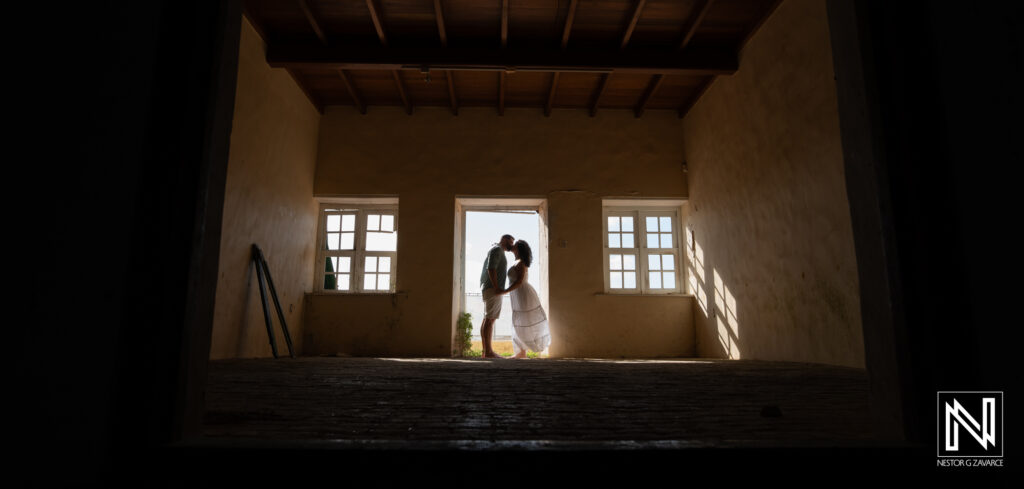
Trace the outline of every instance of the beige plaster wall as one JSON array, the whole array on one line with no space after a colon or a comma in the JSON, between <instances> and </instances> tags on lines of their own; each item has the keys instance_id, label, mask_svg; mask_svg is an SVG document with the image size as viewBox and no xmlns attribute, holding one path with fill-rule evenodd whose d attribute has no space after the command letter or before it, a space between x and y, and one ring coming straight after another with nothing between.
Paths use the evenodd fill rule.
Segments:
<instances>
[{"instance_id":1,"label":"beige plaster wall","mask_svg":"<svg viewBox=\"0 0 1024 489\"><path fill-rule=\"evenodd\" d=\"M552 339L550 355L562 357L650 357L695 354L692 301L689 297L603 297L602 196L663 197L686 197L681 122L672 111L649 111L639 120L630 111L604 111L591 119L585 111L557 110L547 119L536 109L507 109L503 118L492 108L462 108L458 117L443 108L418 108L411 118L399 108L372 107L362 116L350 107L328 107L321 121L315 189L316 195L398 195L401 226L398 243L397 294L385 296L310 295L306 299L306 354L326 353L449 356L451 347L456 196L533 196L547 199L549 228L549 314ZM474 278L480 271L467 271Z\"/></svg>"},{"instance_id":2,"label":"beige plaster wall","mask_svg":"<svg viewBox=\"0 0 1024 489\"><path fill-rule=\"evenodd\" d=\"M285 70L271 68L265 63L263 42L247 20L243 19L236 95L227 178L219 272L210 358L267 357L272 355L264 321L255 271L251 261L251 244L258 243L266 256L297 354L301 352L303 320L301 315L303 294L312 290L312 269L316 251L310 237L315 235L317 207L312 197L320 116ZM287 349L272 302L268 296L280 355L287 355Z\"/></svg>"},{"instance_id":3,"label":"beige plaster wall","mask_svg":"<svg viewBox=\"0 0 1024 489\"><path fill-rule=\"evenodd\" d=\"M856 261L844 178L833 69L824 0L785 0L742 52L739 72L729 77L719 77L683 121L690 190L688 229L693 230L698 303L695 312L699 356L816 362L863 368L864 360Z\"/></svg>"}]
</instances>

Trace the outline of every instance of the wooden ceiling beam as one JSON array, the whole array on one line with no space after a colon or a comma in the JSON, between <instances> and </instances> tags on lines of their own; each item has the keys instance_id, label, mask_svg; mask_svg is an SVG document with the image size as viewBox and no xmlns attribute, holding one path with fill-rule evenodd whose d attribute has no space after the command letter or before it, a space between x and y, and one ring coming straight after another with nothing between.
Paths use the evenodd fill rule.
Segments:
<instances>
[{"instance_id":1,"label":"wooden ceiling beam","mask_svg":"<svg viewBox=\"0 0 1024 489\"><path fill-rule=\"evenodd\" d=\"M299 5L311 26L317 36L324 45L329 44L323 30L309 6L307 0L298 0Z\"/></svg>"},{"instance_id":2,"label":"wooden ceiling beam","mask_svg":"<svg viewBox=\"0 0 1024 489\"><path fill-rule=\"evenodd\" d=\"M563 32L561 43L561 49L566 49L574 19L575 14L578 3L578 0L571 0Z\"/></svg>"},{"instance_id":3,"label":"wooden ceiling beam","mask_svg":"<svg viewBox=\"0 0 1024 489\"><path fill-rule=\"evenodd\" d=\"M447 82L448 86L450 102L453 115L458 115L458 101L456 95L454 84L454 72L450 71L446 71Z\"/></svg>"},{"instance_id":4,"label":"wooden ceiling beam","mask_svg":"<svg viewBox=\"0 0 1024 489\"><path fill-rule=\"evenodd\" d=\"M624 49L628 43L637 24L642 12L643 7L645 6L646 0L637 0L635 5L633 14L625 32L619 48Z\"/></svg>"},{"instance_id":5,"label":"wooden ceiling beam","mask_svg":"<svg viewBox=\"0 0 1024 489\"><path fill-rule=\"evenodd\" d=\"M501 47L506 49L508 38L508 25L509 11L508 0L502 0L501 34Z\"/></svg>"},{"instance_id":6,"label":"wooden ceiling beam","mask_svg":"<svg viewBox=\"0 0 1024 489\"><path fill-rule=\"evenodd\" d=\"M353 101L354 105L360 113L365 115L366 111L366 107L361 97L356 88L349 79L344 69L339 68L337 71Z\"/></svg>"},{"instance_id":7,"label":"wooden ceiling beam","mask_svg":"<svg viewBox=\"0 0 1024 489\"><path fill-rule=\"evenodd\" d=\"M723 49L691 47L684 51L669 52L648 50L626 52L622 51L509 49L417 47L407 48L389 48L378 46L354 47L329 47L318 43L290 44L279 43L267 46L266 59L270 67L364 70L422 69L492 71L521 71L661 74L668 75L731 75L738 69L737 53L730 49Z\"/></svg>"},{"instance_id":8,"label":"wooden ceiling beam","mask_svg":"<svg viewBox=\"0 0 1024 489\"><path fill-rule=\"evenodd\" d=\"M595 97L590 109L590 117L596 116L597 109L599 105L601 99L607 87L608 82L610 78L611 74L603 74L602 77L597 94Z\"/></svg>"},{"instance_id":9,"label":"wooden ceiling beam","mask_svg":"<svg viewBox=\"0 0 1024 489\"><path fill-rule=\"evenodd\" d=\"M399 94L403 105L407 114L412 116L412 107L406 94L405 88L398 70L392 70L393 77L396 85L397 90Z\"/></svg>"},{"instance_id":10,"label":"wooden ceiling beam","mask_svg":"<svg viewBox=\"0 0 1024 489\"><path fill-rule=\"evenodd\" d=\"M549 117L551 113L553 102L557 87L560 74L559 72L554 72L546 104L544 113L545 117Z\"/></svg>"},{"instance_id":11,"label":"wooden ceiling beam","mask_svg":"<svg viewBox=\"0 0 1024 489\"><path fill-rule=\"evenodd\" d=\"M375 29L382 45L387 46L388 42L386 36L379 11L376 4L376 0L365 0L370 13L372 22L373 22Z\"/></svg>"},{"instance_id":12,"label":"wooden ceiling beam","mask_svg":"<svg viewBox=\"0 0 1024 489\"><path fill-rule=\"evenodd\" d=\"M439 35L442 47L447 46L447 39L443 16L443 13L441 4L441 0L434 0L434 7L436 20L438 28Z\"/></svg>"},{"instance_id":13,"label":"wooden ceiling beam","mask_svg":"<svg viewBox=\"0 0 1024 489\"><path fill-rule=\"evenodd\" d=\"M686 33L678 48L680 50L684 49L688 44L696 32L699 25L703 21L715 0L705 0L697 12L686 31Z\"/></svg>"},{"instance_id":14,"label":"wooden ceiling beam","mask_svg":"<svg viewBox=\"0 0 1024 489\"><path fill-rule=\"evenodd\" d=\"M646 90L634 110L635 117L641 117L647 105L654 94L661 84L665 76L659 74L653 76Z\"/></svg>"}]
</instances>

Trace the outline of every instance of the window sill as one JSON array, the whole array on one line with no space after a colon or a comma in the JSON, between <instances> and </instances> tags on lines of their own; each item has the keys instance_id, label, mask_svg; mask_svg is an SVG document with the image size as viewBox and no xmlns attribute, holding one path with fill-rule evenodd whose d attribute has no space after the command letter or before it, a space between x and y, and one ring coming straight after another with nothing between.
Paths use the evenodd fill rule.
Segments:
<instances>
[{"instance_id":1,"label":"window sill","mask_svg":"<svg viewBox=\"0 0 1024 489\"><path fill-rule=\"evenodd\" d=\"M321 291L319 292L310 292L306 295L315 296L346 297L379 297L402 296L406 296L409 294L403 291L389 292L331 292L325 292Z\"/></svg>"},{"instance_id":2,"label":"window sill","mask_svg":"<svg viewBox=\"0 0 1024 489\"><path fill-rule=\"evenodd\" d=\"M694 294L682 293L674 293L652 294L645 294L623 293L605 293L595 293L594 296L621 297L694 297Z\"/></svg>"}]
</instances>

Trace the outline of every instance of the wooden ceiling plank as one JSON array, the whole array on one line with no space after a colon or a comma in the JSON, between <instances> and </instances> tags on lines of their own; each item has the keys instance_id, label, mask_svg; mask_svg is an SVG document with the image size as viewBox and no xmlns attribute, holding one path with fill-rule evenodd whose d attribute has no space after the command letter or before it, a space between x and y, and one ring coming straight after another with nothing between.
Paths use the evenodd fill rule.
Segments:
<instances>
[{"instance_id":1,"label":"wooden ceiling plank","mask_svg":"<svg viewBox=\"0 0 1024 489\"><path fill-rule=\"evenodd\" d=\"M324 45L329 44L323 30L309 6L307 0L298 0L299 5L317 36Z\"/></svg>"},{"instance_id":2,"label":"wooden ceiling plank","mask_svg":"<svg viewBox=\"0 0 1024 489\"><path fill-rule=\"evenodd\" d=\"M620 45L620 49L624 49L628 43L636 26L646 2L646 0L638 0L635 6L633 14L624 35Z\"/></svg>"},{"instance_id":3,"label":"wooden ceiling plank","mask_svg":"<svg viewBox=\"0 0 1024 489\"><path fill-rule=\"evenodd\" d=\"M548 97L546 104L544 114L546 118L550 116L557 87L559 79L560 72L554 72L553 75Z\"/></svg>"},{"instance_id":4,"label":"wooden ceiling plank","mask_svg":"<svg viewBox=\"0 0 1024 489\"><path fill-rule=\"evenodd\" d=\"M611 75L610 73L602 75L602 79L601 79L597 94L595 97L590 109L590 117L595 117L601 98L605 92Z\"/></svg>"},{"instance_id":5,"label":"wooden ceiling plank","mask_svg":"<svg viewBox=\"0 0 1024 489\"><path fill-rule=\"evenodd\" d=\"M502 0L502 7L501 30L501 47L503 48L507 47L508 35L508 23L509 11L508 0Z\"/></svg>"},{"instance_id":6,"label":"wooden ceiling plank","mask_svg":"<svg viewBox=\"0 0 1024 489\"><path fill-rule=\"evenodd\" d=\"M441 3L441 0L434 0L434 7L436 20L438 28L439 35L442 47L447 46L447 37L444 23L443 14Z\"/></svg>"},{"instance_id":7,"label":"wooden ceiling plank","mask_svg":"<svg viewBox=\"0 0 1024 489\"><path fill-rule=\"evenodd\" d=\"M366 111L366 107L360 95L355 87L349 79L344 69L338 69L337 71L352 99L354 105L360 113L365 115Z\"/></svg>"},{"instance_id":8,"label":"wooden ceiling plank","mask_svg":"<svg viewBox=\"0 0 1024 489\"><path fill-rule=\"evenodd\" d=\"M303 82L295 70L291 69L285 70L289 73L293 80L300 88L317 111L322 115L324 111L324 107Z\"/></svg>"},{"instance_id":9,"label":"wooden ceiling plank","mask_svg":"<svg viewBox=\"0 0 1024 489\"><path fill-rule=\"evenodd\" d=\"M689 98L679 110L678 113L679 118L683 118L688 112L704 94L715 80L716 76L709 76L698 88L693 96Z\"/></svg>"},{"instance_id":10,"label":"wooden ceiling plank","mask_svg":"<svg viewBox=\"0 0 1024 489\"><path fill-rule=\"evenodd\" d=\"M578 4L578 0L571 0L565 24L562 38L561 43L561 47L563 50L566 49L569 38L575 15L576 9Z\"/></svg>"},{"instance_id":11,"label":"wooden ceiling plank","mask_svg":"<svg viewBox=\"0 0 1024 489\"><path fill-rule=\"evenodd\" d=\"M634 113L637 118L641 117L648 103L662 83L664 79L664 75L658 74L653 76L645 92L635 108L634 109Z\"/></svg>"},{"instance_id":12,"label":"wooden ceiling plank","mask_svg":"<svg viewBox=\"0 0 1024 489\"><path fill-rule=\"evenodd\" d=\"M377 9L376 0L366 0L367 6L370 12L372 23L373 21L374 26L382 45L387 46L388 44L387 38L384 30L378 8Z\"/></svg>"},{"instance_id":13,"label":"wooden ceiling plank","mask_svg":"<svg viewBox=\"0 0 1024 489\"><path fill-rule=\"evenodd\" d=\"M410 103L398 70L392 70L393 77L396 85L397 90L399 94L403 105L407 114L412 116L412 107Z\"/></svg>"},{"instance_id":14,"label":"wooden ceiling plank","mask_svg":"<svg viewBox=\"0 0 1024 489\"><path fill-rule=\"evenodd\" d=\"M450 101L453 115L458 115L458 101L456 95L454 84L454 73L451 71L447 71L446 74Z\"/></svg>"},{"instance_id":15,"label":"wooden ceiling plank","mask_svg":"<svg viewBox=\"0 0 1024 489\"><path fill-rule=\"evenodd\" d=\"M696 32L699 25L703 21L715 0L705 0L691 22L681 43L678 49L681 50L686 47Z\"/></svg>"}]
</instances>

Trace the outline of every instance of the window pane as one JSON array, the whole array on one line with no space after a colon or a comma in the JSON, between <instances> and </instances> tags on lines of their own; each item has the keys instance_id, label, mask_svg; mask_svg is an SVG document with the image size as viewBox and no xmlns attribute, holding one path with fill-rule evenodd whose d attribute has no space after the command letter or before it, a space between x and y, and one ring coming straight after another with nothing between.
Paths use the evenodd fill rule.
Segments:
<instances>
[{"instance_id":1,"label":"window pane","mask_svg":"<svg viewBox=\"0 0 1024 489\"><path fill-rule=\"evenodd\" d=\"M338 290L350 290L350 274L339 274L337 281L338 286Z\"/></svg>"},{"instance_id":2,"label":"window pane","mask_svg":"<svg viewBox=\"0 0 1024 489\"><path fill-rule=\"evenodd\" d=\"M327 231L333 231L335 232L340 231L341 215L327 215Z\"/></svg>"},{"instance_id":3,"label":"window pane","mask_svg":"<svg viewBox=\"0 0 1024 489\"><path fill-rule=\"evenodd\" d=\"M658 234L650 233L647 236L647 248L658 248L659 241L658 240Z\"/></svg>"},{"instance_id":4,"label":"window pane","mask_svg":"<svg viewBox=\"0 0 1024 489\"><path fill-rule=\"evenodd\" d=\"M354 233L342 233L341 238L341 244L340 249L345 250L354 250Z\"/></svg>"},{"instance_id":5,"label":"window pane","mask_svg":"<svg viewBox=\"0 0 1024 489\"><path fill-rule=\"evenodd\" d=\"M363 290L375 290L376 280L376 274L364 274L364 281Z\"/></svg>"},{"instance_id":6,"label":"window pane","mask_svg":"<svg viewBox=\"0 0 1024 489\"><path fill-rule=\"evenodd\" d=\"M672 248L672 237L671 233L660 234L661 238L661 248Z\"/></svg>"},{"instance_id":7,"label":"window pane","mask_svg":"<svg viewBox=\"0 0 1024 489\"><path fill-rule=\"evenodd\" d=\"M620 248L620 238L618 233L609 233L608 237L609 243L609 248Z\"/></svg>"},{"instance_id":8,"label":"window pane","mask_svg":"<svg viewBox=\"0 0 1024 489\"><path fill-rule=\"evenodd\" d=\"M378 290L390 290L390 274L378 274Z\"/></svg>"},{"instance_id":9,"label":"window pane","mask_svg":"<svg viewBox=\"0 0 1024 489\"><path fill-rule=\"evenodd\" d=\"M326 274L324 277L323 289L328 290L336 290L337 286L336 280L336 276L332 274Z\"/></svg>"},{"instance_id":10,"label":"window pane","mask_svg":"<svg viewBox=\"0 0 1024 489\"><path fill-rule=\"evenodd\" d=\"M610 288L615 289L622 289L622 272L611 272L610 279Z\"/></svg>"},{"instance_id":11,"label":"window pane","mask_svg":"<svg viewBox=\"0 0 1024 489\"><path fill-rule=\"evenodd\" d=\"M354 231L355 221L355 215L343 215L342 218L342 231Z\"/></svg>"},{"instance_id":12,"label":"window pane","mask_svg":"<svg viewBox=\"0 0 1024 489\"><path fill-rule=\"evenodd\" d=\"M649 280L651 288L661 288L661 272L649 272Z\"/></svg>"},{"instance_id":13,"label":"window pane","mask_svg":"<svg viewBox=\"0 0 1024 489\"><path fill-rule=\"evenodd\" d=\"M375 214L367 215L367 230L374 231L379 231L380 227L379 228L380 222L380 215Z\"/></svg>"},{"instance_id":14,"label":"window pane","mask_svg":"<svg viewBox=\"0 0 1024 489\"><path fill-rule=\"evenodd\" d=\"M608 231L614 231L616 232L620 230L619 223L619 217L611 216L608 219Z\"/></svg>"},{"instance_id":15,"label":"window pane","mask_svg":"<svg viewBox=\"0 0 1024 489\"><path fill-rule=\"evenodd\" d=\"M397 232L368 232L366 235L366 242L365 249L368 251L397 251Z\"/></svg>"},{"instance_id":16,"label":"window pane","mask_svg":"<svg viewBox=\"0 0 1024 489\"><path fill-rule=\"evenodd\" d=\"M633 217L621 217L622 227L622 231L631 232L633 231Z\"/></svg>"},{"instance_id":17,"label":"window pane","mask_svg":"<svg viewBox=\"0 0 1024 489\"><path fill-rule=\"evenodd\" d=\"M661 270L660 257L659 255L648 255L649 261L648 270Z\"/></svg>"},{"instance_id":18,"label":"window pane","mask_svg":"<svg viewBox=\"0 0 1024 489\"><path fill-rule=\"evenodd\" d=\"M636 270L636 259L635 255L624 255L624 270Z\"/></svg>"},{"instance_id":19,"label":"window pane","mask_svg":"<svg viewBox=\"0 0 1024 489\"><path fill-rule=\"evenodd\" d=\"M377 257L365 257L365 261L364 272L377 272Z\"/></svg>"},{"instance_id":20,"label":"window pane","mask_svg":"<svg viewBox=\"0 0 1024 489\"><path fill-rule=\"evenodd\" d=\"M612 270L622 270L622 255L613 254L609 256L610 260L609 269Z\"/></svg>"},{"instance_id":21,"label":"window pane","mask_svg":"<svg viewBox=\"0 0 1024 489\"><path fill-rule=\"evenodd\" d=\"M636 287L636 281L635 272L624 272L624 288L635 289Z\"/></svg>"},{"instance_id":22,"label":"window pane","mask_svg":"<svg viewBox=\"0 0 1024 489\"><path fill-rule=\"evenodd\" d=\"M328 233L327 238L327 250L339 250L339 233Z\"/></svg>"},{"instance_id":23,"label":"window pane","mask_svg":"<svg viewBox=\"0 0 1024 489\"><path fill-rule=\"evenodd\" d=\"M337 267L338 263L336 257L327 257L325 264L324 272L333 272L337 271ZM325 284L325 288L329 288L326 286Z\"/></svg>"},{"instance_id":24,"label":"window pane","mask_svg":"<svg viewBox=\"0 0 1024 489\"><path fill-rule=\"evenodd\" d=\"M662 255L663 270L674 270L674 255Z\"/></svg>"},{"instance_id":25,"label":"window pane","mask_svg":"<svg viewBox=\"0 0 1024 489\"><path fill-rule=\"evenodd\" d=\"M622 248L633 248L634 246L633 233L622 233Z\"/></svg>"},{"instance_id":26,"label":"window pane","mask_svg":"<svg viewBox=\"0 0 1024 489\"><path fill-rule=\"evenodd\" d=\"M381 224L381 230L389 232L394 231L394 215L383 215L381 219L382 219Z\"/></svg>"},{"instance_id":27,"label":"window pane","mask_svg":"<svg viewBox=\"0 0 1024 489\"><path fill-rule=\"evenodd\" d=\"M658 217L646 217L646 232L658 232Z\"/></svg>"},{"instance_id":28,"label":"window pane","mask_svg":"<svg viewBox=\"0 0 1024 489\"><path fill-rule=\"evenodd\" d=\"M659 217L660 225L660 231L671 231L672 227L671 222L671 217Z\"/></svg>"},{"instance_id":29,"label":"window pane","mask_svg":"<svg viewBox=\"0 0 1024 489\"><path fill-rule=\"evenodd\" d=\"M379 257L379 272L389 272L391 271L390 267L390 263L391 257Z\"/></svg>"},{"instance_id":30,"label":"window pane","mask_svg":"<svg viewBox=\"0 0 1024 489\"><path fill-rule=\"evenodd\" d=\"M675 272L664 272L664 288L674 289L676 287L675 278Z\"/></svg>"}]
</instances>

